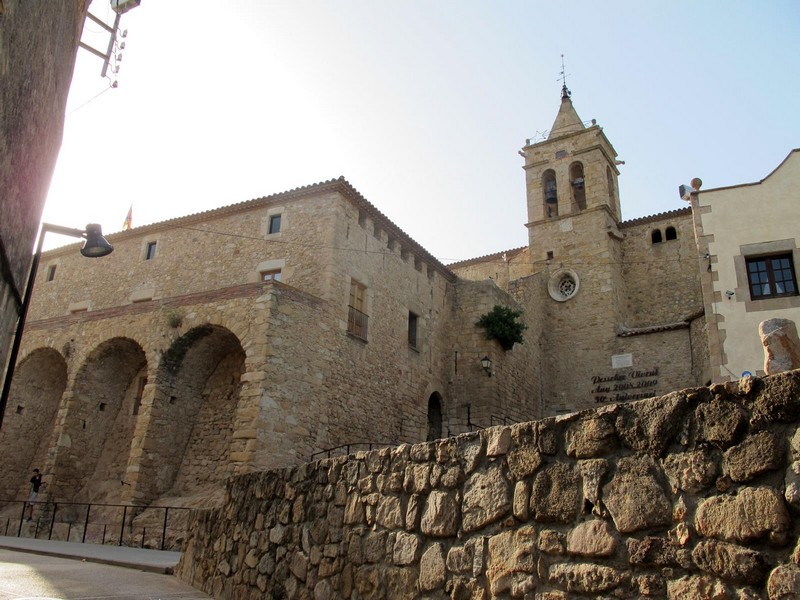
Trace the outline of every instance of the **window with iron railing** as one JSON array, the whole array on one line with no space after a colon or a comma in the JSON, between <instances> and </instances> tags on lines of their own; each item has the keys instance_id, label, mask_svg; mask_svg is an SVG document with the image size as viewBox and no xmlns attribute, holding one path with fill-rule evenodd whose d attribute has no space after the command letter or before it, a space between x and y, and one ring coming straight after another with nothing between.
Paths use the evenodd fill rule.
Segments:
<instances>
[{"instance_id":1,"label":"window with iron railing","mask_svg":"<svg viewBox=\"0 0 800 600\"><path fill-rule=\"evenodd\" d=\"M348 316L348 323L347 332L352 335L361 339L367 340L368 321L368 316L365 311L366 309L366 286L355 280L351 280L350 295L350 300Z\"/></svg>"}]
</instances>

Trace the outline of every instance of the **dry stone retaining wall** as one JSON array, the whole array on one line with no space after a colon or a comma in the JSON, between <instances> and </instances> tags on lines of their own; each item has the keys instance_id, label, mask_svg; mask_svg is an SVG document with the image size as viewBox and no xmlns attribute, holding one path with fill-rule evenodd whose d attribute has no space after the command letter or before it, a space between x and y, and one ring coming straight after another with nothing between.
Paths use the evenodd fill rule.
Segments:
<instances>
[{"instance_id":1,"label":"dry stone retaining wall","mask_svg":"<svg viewBox=\"0 0 800 600\"><path fill-rule=\"evenodd\" d=\"M567 600L572 598L795 599L800 582L797 512L800 508L800 370L783 374L673 393L666 396L430 442L329 459L287 469L247 474L230 480L223 508L194 514L178 576L218 598L296 598L311 599L414 598Z\"/></svg>"}]
</instances>

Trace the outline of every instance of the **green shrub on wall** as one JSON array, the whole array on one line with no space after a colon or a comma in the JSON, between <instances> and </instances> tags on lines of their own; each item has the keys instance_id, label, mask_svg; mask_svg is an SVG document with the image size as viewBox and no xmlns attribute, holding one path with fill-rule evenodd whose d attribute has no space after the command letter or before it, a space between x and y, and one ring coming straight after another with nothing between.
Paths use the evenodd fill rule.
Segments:
<instances>
[{"instance_id":1,"label":"green shrub on wall","mask_svg":"<svg viewBox=\"0 0 800 600\"><path fill-rule=\"evenodd\" d=\"M488 313L480 317L475 325L484 328L487 339L494 339L498 341L503 349L507 351L514 347L515 343L524 343L522 335L527 326L517 320L523 315L522 311L516 311L504 306L495 305L493 309Z\"/></svg>"}]
</instances>

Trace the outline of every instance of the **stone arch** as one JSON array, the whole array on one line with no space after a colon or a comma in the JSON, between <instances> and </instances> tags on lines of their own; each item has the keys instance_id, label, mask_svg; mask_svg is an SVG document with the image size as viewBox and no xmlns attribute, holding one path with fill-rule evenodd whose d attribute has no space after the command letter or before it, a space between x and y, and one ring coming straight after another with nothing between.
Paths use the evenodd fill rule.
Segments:
<instances>
[{"instance_id":1,"label":"stone arch","mask_svg":"<svg viewBox=\"0 0 800 600\"><path fill-rule=\"evenodd\" d=\"M63 429L59 460L56 465L56 477L61 497L71 500L98 502L114 502L120 499L137 417L133 409L141 393L142 378L146 377L147 363L145 352L137 341L124 337L116 337L104 341L88 354L75 378Z\"/></svg>"},{"instance_id":2,"label":"stone arch","mask_svg":"<svg viewBox=\"0 0 800 600\"><path fill-rule=\"evenodd\" d=\"M29 481L33 468L39 468L43 473L51 444L59 406L67 384L67 365L63 355L51 348L41 348L31 351L16 367L0 436L0 447L5 449L0 455L0 499L27 498L30 489Z\"/></svg>"},{"instance_id":3,"label":"stone arch","mask_svg":"<svg viewBox=\"0 0 800 600\"><path fill-rule=\"evenodd\" d=\"M548 168L542 175L543 203L545 217L553 217L558 216L558 199L556 177L554 170Z\"/></svg>"},{"instance_id":4,"label":"stone arch","mask_svg":"<svg viewBox=\"0 0 800 600\"><path fill-rule=\"evenodd\" d=\"M174 343L164 354L158 369L156 394L153 404L151 421L146 434L148 445L153 448L156 462L149 466L153 475L143 493L150 499L165 495L182 497L220 490L230 468L230 448L233 436L235 418L245 365L245 353L239 338L227 328L217 325L206 324L191 329Z\"/></svg>"},{"instance_id":5,"label":"stone arch","mask_svg":"<svg viewBox=\"0 0 800 600\"><path fill-rule=\"evenodd\" d=\"M427 432L426 441L431 441L442 438L443 428L443 420L442 397L438 392L433 392L428 399L427 420Z\"/></svg>"},{"instance_id":6,"label":"stone arch","mask_svg":"<svg viewBox=\"0 0 800 600\"><path fill-rule=\"evenodd\" d=\"M651 236L650 234L652 244L657 244L662 242L663 240L662 233L660 229L655 229L651 231Z\"/></svg>"},{"instance_id":7,"label":"stone arch","mask_svg":"<svg viewBox=\"0 0 800 600\"><path fill-rule=\"evenodd\" d=\"M579 162L573 162L569 169L570 179L570 185L572 192L573 201L577 207L578 211L586 210L586 194L583 163Z\"/></svg>"},{"instance_id":8,"label":"stone arch","mask_svg":"<svg viewBox=\"0 0 800 600\"><path fill-rule=\"evenodd\" d=\"M665 230L665 240L667 241L676 240L677 238L677 232L674 226L668 226Z\"/></svg>"}]
</instances>

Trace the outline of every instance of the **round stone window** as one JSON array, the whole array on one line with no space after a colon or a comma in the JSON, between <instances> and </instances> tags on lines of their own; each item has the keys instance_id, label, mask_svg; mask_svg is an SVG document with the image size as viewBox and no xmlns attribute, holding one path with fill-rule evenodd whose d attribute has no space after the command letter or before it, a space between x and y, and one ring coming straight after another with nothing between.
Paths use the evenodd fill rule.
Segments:
<instances>
[{"instance_id":1,"label":"round stone window","mask_svg":"<svg viewBox=\"0 0 800 600\"><path fill-rule=\"evenodd\" d=\"M578 275L574 271L567 269L560 269L551 275L548 284L548 291L550 296L555 300L561 302L567 301L576 295L579 289L580 281Z\"/></svg>"}]
</instances>

